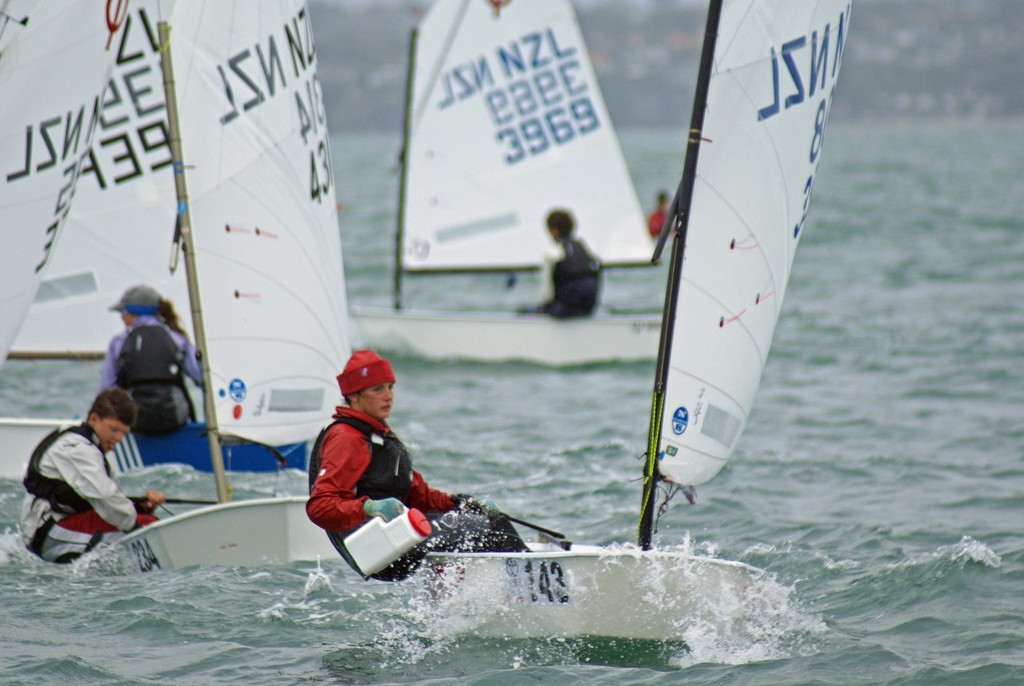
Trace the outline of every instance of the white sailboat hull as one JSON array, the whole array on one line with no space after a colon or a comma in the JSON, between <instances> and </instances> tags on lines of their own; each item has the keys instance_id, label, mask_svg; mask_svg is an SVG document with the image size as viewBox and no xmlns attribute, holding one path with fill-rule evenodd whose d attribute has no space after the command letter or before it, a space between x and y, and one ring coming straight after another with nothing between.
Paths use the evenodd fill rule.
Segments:
<instances>
[{"instance_id":1,"label":"white sailboat hull","mask_svg":"<svg viewBox=\"0 0 1024 686\"><path fill-rule=\"evenodd\" d=\"M436 568L430 580L431 590L452 620L471 624L464 629L480 636L519 638L586 636L665 641L683 638L685 630L701 622L715 625L741 618L752 594L751 587L764 572L742 563L675 552L574 545L568 552L552 545L534 544L530 553L472 553L431 555Z\"/></svg>"},{"instance_id":2,"label":"white sailboat hull","mask_svg":"<svg viewBox=\"0 0 1024 686\"><path fill-rule=\"evenodd\" d=\"M259 566L337 558L337 553L322 530L309 520L305 511L306 496L258 499L218 504L167 518L130 533L115 544L127 558L131 567L142 572L177 569L193 565Z\"/></svg>"},{"instance_id":3,"label":"white sailboat hull","mask_svg":"<svg viewBox=\"0 0 1024 686\"><path fill-rule=\"evenodd\" d=\"M470 313L443 311L392 310L385 308L356 308L352 309L354 335L363 346L411 353L431 359L461 359L485 362L520 361L555 366L621 361L648 361L656 358L660 331L660 314L600 314L585 318L555 319L545 315L519 315L512 313Z\"/></svg>"}]
</instances>

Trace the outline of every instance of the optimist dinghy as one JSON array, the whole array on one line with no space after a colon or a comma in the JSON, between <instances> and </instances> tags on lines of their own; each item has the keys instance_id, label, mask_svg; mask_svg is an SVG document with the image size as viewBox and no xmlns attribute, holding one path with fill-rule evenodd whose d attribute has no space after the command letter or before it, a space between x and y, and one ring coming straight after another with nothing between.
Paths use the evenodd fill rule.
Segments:
<instances>
[{"instance_id":1,"label":"optimist dinghy","mask_svg":"<svg viewBox=\"0 0 1024 686\"><path fill-rule=\"evenodd\" d=\"M304 0L219 0L206 3L165 3L150 16L164 18L157 25L173 162L181 242L197 347L202 350L206 421L218 503L164 519L127 535L119 544L138 570L171 569L192 564L263 565L310 559L334 553L322 531L305 517L304 496L231 502L220 446L223 434L273 445L314 437L337 403L337 366L350 355L343 270L327 129L308 10Z\"/></svg>"},{"instance_id":2,"label":"optimist dinghy","mask_svg":"<svg viewBox=\"0 0 1024 686\"><path fill-rule=\"evenodd\" d=\"M749 591L763 573L742 563L653 548L654 524L671 496L681 493L693 499L695 486L711 481L732 455L747 421L768 355L797 247L802 239L850 19L849 0L713 0L710 7L683 175L669 213L674 229L655 378L636 545L605 547L575 545L553 531L523 552L453 552L428 554L428 567L420 572L441 604L450 604L474 634L517 637L596 636L662 640L678 638L683 629L709 617L744 613Z\"/></svg>"},{"instance_id":3,"label":"optimist dinghy","mask_svg":"<svg viewBox=\"0 0 1024 686\"><path fill-rule=\"evenodd\" d=\"M658 314L654 305L649 312L613 313L601 308L588 318L555 319L545 315L413 306L404 301L403 282L405 275L480 272L506 273L540 268L549 240L544 230L546 214L554 208L568 208L578 221L576 232L606 267L650 268L651 243L644 218L570 0L517 0L503 4L479 0L436 0L412 35L403 137L392 307L353 307L354 336L366 347L411 353L433 359L459 359L492 362L518 360L554 366L604 362L654 360L657 349Z\"/></svg>"}]
</instances>

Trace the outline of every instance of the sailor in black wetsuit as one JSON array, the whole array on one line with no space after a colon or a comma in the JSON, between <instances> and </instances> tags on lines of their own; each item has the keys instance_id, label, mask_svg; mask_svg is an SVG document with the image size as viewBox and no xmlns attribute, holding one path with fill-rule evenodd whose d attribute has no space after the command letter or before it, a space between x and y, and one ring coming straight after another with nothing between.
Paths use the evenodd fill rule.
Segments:
<instances>
[{"instance_id":1,"label":"sailor in black wetsuit","mask_svg":"<svg viewBox=\"0 0 1024 686\"><path fill-rule=\"evenodd\" d=\"M573 237L574 221L569 212L560 209L549 212L545 223L554 242L553 249L546 254L541 277L542 292L540 305L520 310L521 313L545 313L557 318L580 317L592 314L597 304L600 288L601 265L580 239Z\"/></svg>"}]
</instances>

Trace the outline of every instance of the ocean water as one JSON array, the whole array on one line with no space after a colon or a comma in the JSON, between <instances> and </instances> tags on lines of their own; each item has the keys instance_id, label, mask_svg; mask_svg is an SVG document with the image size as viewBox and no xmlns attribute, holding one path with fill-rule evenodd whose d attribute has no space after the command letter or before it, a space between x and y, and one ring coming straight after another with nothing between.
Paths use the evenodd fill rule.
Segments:
<instances>
[{"instance_id":1,"label":"ocean water","mask_svg":"<svg viewBox=\"0 0 1024 686\"><path fill-rule=\"evenodd\" d=\"M656 541L763 567L772 582L761 613L738 625L693 631L658 642L484 639L465 628L470 617L437 612L415 585L362 582L339 559L255 569L209 567L134 576L94 561L60 568L38 561L23 549L16 532L22 488L15 480L0 480L0 684L671 684L1016 685L1024 683L1024 210L1024 123L834 124L779 328L750 422L732 461L714 481L699 488L696 507L673 501ZM617 364L558 370L520 364L484 365L396 356L397 396L392 422L412 448L416 467L438 488L491 495L506 511L562 531L575 541L608 545L632 540L654 364ZM398 141L390 136L342 135L333 139L350 301L382 304L388 297ZM0 369L0 415L61 416L83 412L95 388L98 364L13 361ZM512 307L532 301L535 284L526 276L512 289L494 275L409 279L409 302ZM643 203L679 179L683 144L678 131L623 132L624 149ZM178 467L160 467L124 477L131 492L153 484L175 498L212 498L210 476ZM607 304L660 307L663 271L613 273L606 284ZM305 492L303 473L233 475L237 496Z\"/></svg>"}]
</instances>

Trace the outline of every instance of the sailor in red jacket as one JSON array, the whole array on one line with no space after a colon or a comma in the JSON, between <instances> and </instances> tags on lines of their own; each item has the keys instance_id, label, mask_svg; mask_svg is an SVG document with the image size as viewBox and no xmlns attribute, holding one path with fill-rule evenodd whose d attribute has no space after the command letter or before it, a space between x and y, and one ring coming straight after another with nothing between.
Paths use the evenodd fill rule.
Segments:
<instances>
[{"instance_id":1,"label":"sailor in red jacket","mask_svg":"<svg viewBox=\"0 0 1024 686\"><path fill-rule=\"evenodd\" d=\"M502 523L500 513L486 498L480 501L466 495L452 495L430 487L420 474L413 469L408 451L386 423L393 404L395 376L389 362L370 350L357 350L337 378L347 406L337 406L333 423L321 432L310 457L310 496L306 508L309 519L327 531L333 543L345 559L357 569L344 547L344 536L376 515L387 521L402 514L406 507L418 509L429 517L454 510L476 513L474 526L500 529L503 537L510 531L518 539L506 518ZM421 549L404 565L393 565L374 577L387 580L403 578L413 571L425 553ZM444 550L464 549L449 538L444 543ZM439 537L427 540L427 548L438 549Z\"/></svg>"}]
</instances>

